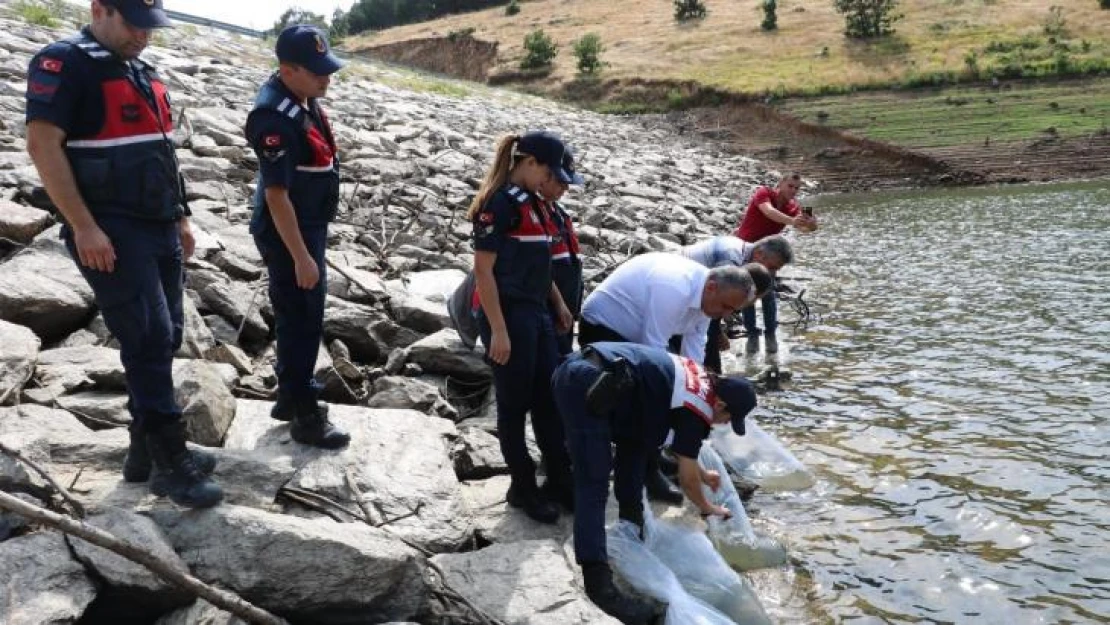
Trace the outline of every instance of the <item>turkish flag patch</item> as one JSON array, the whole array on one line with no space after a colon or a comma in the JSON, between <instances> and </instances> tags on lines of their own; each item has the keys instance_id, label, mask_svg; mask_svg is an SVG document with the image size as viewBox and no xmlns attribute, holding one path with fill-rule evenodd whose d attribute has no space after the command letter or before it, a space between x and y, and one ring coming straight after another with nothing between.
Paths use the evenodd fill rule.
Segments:
<instances>
[{"instance_id":1,"label":"turkish flag patch","mask_svg":"<svg viewBox=\"0 0 1110 625\"><path fill-rule=\"evenodd\" d=\"M281 134L271 134L263 136L263 145L269 148L273 147L277 147L281 145Z\"/></svg>"},{"instance_id":2,"label":"turkish flag patch","mask_svg":"<svg viewBox=\"0 0 1110 625\"><path fill-rule=\"evenodd\" d=\"M487 224L492 223L494 219L494 215L490 212L482 212L479 216L479 221L483 224Z\"/></svg>"},{"instance_id":3,"label":"turkish flag patch","mask_svg":"<svg viewBox=\"0 0 1110 625\"><path fill-rule=\"evenodd\" d=\"M45 57L40 59L39 67L44 71L55 73L60 73L63 68L63 61L56 59Z\"/></svg>"}]
</instances>

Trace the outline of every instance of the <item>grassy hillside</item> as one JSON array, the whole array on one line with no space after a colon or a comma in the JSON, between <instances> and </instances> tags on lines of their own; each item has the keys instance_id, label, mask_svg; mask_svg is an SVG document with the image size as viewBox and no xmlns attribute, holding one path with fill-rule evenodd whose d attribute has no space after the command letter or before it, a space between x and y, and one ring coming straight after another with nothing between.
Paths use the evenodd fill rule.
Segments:
<instances>
[{"instance_id":1,"label":"grassy hillside","mask_svg":"<svg viewBox=\"0 0 1110 625\"><path fill-rule=\"evenodd\" d=\"M1110 65L1110 10L1098 9L1098 0L902 0L896 36L874 43L849 42L843 35L843 18L833 10L831 0L784 0L779 3L777 32L760 32L759 0L705 0L710 15L697 23L679 24L673 20L671 0L539 0L523 3L521 13L509 17L499 8L407 26L349 40L352 49L422 37L443 36L472 27L476 38L500 42L501 67L514 68L522 56L524 34L541 27L561 46L551 80L564 81L574 77L572 42L586 32L598 32L606 46L604 77L694 80L702 84L743 93L811 94L835 92L846 88L929 84L943 78L977 69L981 75L1050 75L1059 72L1090 71ZM1051 5L1060 5L1063 23L1051 17Z\"/></svg>"}]
</instances>

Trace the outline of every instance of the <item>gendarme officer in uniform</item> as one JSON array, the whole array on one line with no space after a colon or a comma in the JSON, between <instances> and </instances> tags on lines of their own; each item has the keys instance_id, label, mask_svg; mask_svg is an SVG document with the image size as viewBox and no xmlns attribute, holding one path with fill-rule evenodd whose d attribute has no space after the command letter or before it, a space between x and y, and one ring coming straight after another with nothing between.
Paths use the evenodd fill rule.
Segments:
<instances>
[{"instance_id":1,"label":"gendarme officer in uniform","mask_svg":"<svg viewBox=\"0 0 1110 625\"><path fill-rule=\"evenodd\" d=\"M187 507L215 506L222 498L222 490L207 477L216 464L212 454L186 448L183 415L175 400L172 373L173 354L183 341L183 260L192 254L194 245L172 138L173 122L168 91L153 67L138 58L149 42L152 29L170 26L160 0L91 0L92 22L76 36L48 45L32 59L28 73L27 104L27 148L51 200L66 221L61 236L91 287L107 327L119 342L129 395L131 442L124 465L124 479L135 482L150 481L150 491Z\"/></svg>"},{"instance_id":2,"label":"gendarme officer in uniform","mask_svg":"<svg viewBox=\"0 0 1110 625\"><path fill-rule=\"evenodd\" d=\"M329 223L335 218L339 198L339 176L336 144L328 120L317 99L326 95L331 76L344 65L331 53L324 33L311 25L291 25L281 32L275 46L280 68L262 87L246 123L246 136L259 158L259 175L250 230L268 270L270 296L276 320L278 397L270 415L279 420L291 422L291 436L297 442L334 450L348 445L350 436L329 422L326 404L318 402L319 386L313 375L322 339L326 289L325 251Z\"/></svg>"}]
</instances>

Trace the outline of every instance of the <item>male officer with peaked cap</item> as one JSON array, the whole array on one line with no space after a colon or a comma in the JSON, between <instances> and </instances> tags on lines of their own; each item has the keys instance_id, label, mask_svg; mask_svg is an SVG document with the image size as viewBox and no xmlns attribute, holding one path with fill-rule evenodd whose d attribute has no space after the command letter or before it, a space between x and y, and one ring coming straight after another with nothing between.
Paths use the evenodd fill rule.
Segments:
<instances>
[{"instance_id":1,"label":"male officer with peaked cap","mask_svg":"<svg viewBox=\"0 0 1110 625\"><path fill-rule=\"evenodd\" d=\"M194 252L185 195L172 140L173 120L168 90L152 66L137 58L149 43L152 29L170 26L160 0L91 0L91 23L74 36L48 45L33 58L28 72L27 107L27 148L51 200L64 218L63 240L92 289L106 325L119 343L129 396L131 443L124 463L123 478L134 483L150 480L150 491L187 507L212 507L222 499L222 490L207 477L216 465L212 454L186 448L181 409L175 400L172 373L173 354L183 341L183 261Z\"/></svg>"},{"instance_id":2,"label":"male officer with peaked cap","mask_svg":"<svg viewBox=\"0 0 1110 625\"><path fill-rule=\"evenodd\" d=\"M339 198L338 152L330 124L317 99L326 95L331 76L344 65L330 50L325 34L313 25L293 25L282 30L275 45L280 69L262 86L246 124L245 135L258 156L259 174L250 229L268 271L270 296L276 321L278 396L270 416L282 421L291 421L291 438L300 443L334 450L347 445L351 437L330 422L326 405L318 402L319 385L314 378L315 364L323 336L323 322L326 294L325 254L329 222L336 216Z\"/></svg>"},{"instance_id":3,"label":"male officer with peaked cap","mask_svg":"<svg viewBox=\"0 0 1110 625\"><path fill-rule=\"evenodd\" d=\"M630 343L596 342L570 355L552 377L553 393L562 418L573 467L575 486L574 548L577 561L582 568L587 594L601 609L625 623L649 622L654 608L621 592L613 583L607 555L604 522L611 467L620 518L643 526L642 492L647 458L666 442L678 459L680 484L687 497L705 515L729 516L729 510L709 503L701 489L703 483L716 490L722 476L701 468L697 461L701 445L714 424L730 423L737 434L744 434L744 419L757 403L753 386L742 378L717 376L689 358L671 354L663 349Z\"/></svg>"}]
</instances>

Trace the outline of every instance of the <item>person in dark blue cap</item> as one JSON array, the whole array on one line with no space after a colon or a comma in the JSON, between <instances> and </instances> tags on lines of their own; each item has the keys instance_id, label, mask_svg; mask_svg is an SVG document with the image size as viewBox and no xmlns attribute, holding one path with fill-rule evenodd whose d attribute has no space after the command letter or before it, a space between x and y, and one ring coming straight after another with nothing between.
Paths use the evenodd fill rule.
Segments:
<instances>
[{"instance_id":1,"label":"person in dark blue cap","mask_svg":"<svg viewBox=\"0 0 1110 625\"><path fill-rule=\"evenodd\" d=\"M565 182L560 176L553 176L539 189L555 227L551 233L553 238L551 249L552 259L552 274L553 280L560 293L571 318L570 322L555 320L558 325L564 325L570 329L557 335L559 354L564 357L573 351L573 324L580 315L584 293L583 271L579 243L571 215L566 210L558 201L569 189L570 184L578 185L584 184L584 178L574 170L574 155L568 147L562 161L562 170L568 173L571 179L571 183Z\"/></svg>"},{"instance_id":2,"label":"person in dark blue cap","mask_svg":"<svg viewBox=\"0 0 1110 625\"><path fill-rule=\"evenodd\" d=\"M620 517L643 527L642 497L646 459L665 443L678 459L679 482L687 498L705 515L730 516L728 509L709 503L700 487L705 484L716 491L723 476L702 468L697 461L701 445L714 425L729 423L738 434L745 433L744 419L757 403L754 387L744 378L718 376L689 358L671 354L661 348L630 343L596 342L574 353L557 368L552 380L553 392L562 418L574 469L575 495L574 547L577 562L582 567L587 596L605 612L626 623L649 622L653 607L623 592L614 585L608 561L604 523L610 471L614 472L614 489Z\"/></svg>"},{"instance_id":3,"label":"person in dark blue cap","mask_svg":"<svg viewBox=\"0 0 1110 625\"><path fill-rule=\"evenodd\" d=\"M153 67L138 58L150 41L151 29L169 26L160 0L94 0L91 4L92 21L76 36L48 45L32 58L27 74L27 148L49 196L64 219L62 238L92 290L106 325L118 341L128 390L131 419L130 444L123 466L123 478L130 482L148 482L152 492L188 507L215 506L222 498L222 490L208 478L216 463L214 456L201 450L187 450L185 422L174 395L173 356L183 339L183 305L184 261L194 249L185 192L172 139L173 115L168 89Z\"/></svg>"},{"instance_id":4,"label":"person in dark blue cap","mask_svg":"<svg viewBox=\"0 0 1110 625\"><path fill-rule=\"evenodd\" d=\"M551 260L552 218L535 193L553 177L571 184L576 178L562 166L567 149L562 140L550 132L531 132L521 135L501 138L493 162L466 216L473 223L474 271L478 308L479 332L494 373L498 434L501 450L512 477L506 501L539 522L554 523L560 514L555 503L573 507L573 483L560 420L555 413L549 380L558 360L555 323L566 333L573 319L552 279ZM525 444L525 423L528 412L548 478L541 489L537 485L535 464Z\"/></svg>"},{"instance_id":5,"label":"person in dark blue cap","mask_svg":"<svg viewBox=\"0 0 1110 625\"><path fill-rule=\"evenodd\" d=\"M344 65L332 52L323 31L311 25L291 25L281 32L275 46L280 68L263 86L247 119L245 135L258 157L259 171L250 229L268 271L270 297L274 311L277 343L276 366L278 394L270 416L281 421L291 421L291 437L297 442L328 449L339 449L349 444L349 436L330 422L326 405L318 401L320 387L313 375L322 337L327 283L325 257L328 226L338 211L340 177L337 147L327 116L317 100L327 94L331 76Z\"/></svg>"}]
</instances>

